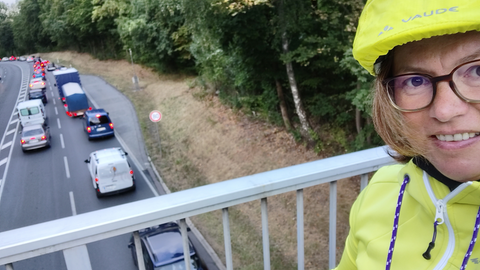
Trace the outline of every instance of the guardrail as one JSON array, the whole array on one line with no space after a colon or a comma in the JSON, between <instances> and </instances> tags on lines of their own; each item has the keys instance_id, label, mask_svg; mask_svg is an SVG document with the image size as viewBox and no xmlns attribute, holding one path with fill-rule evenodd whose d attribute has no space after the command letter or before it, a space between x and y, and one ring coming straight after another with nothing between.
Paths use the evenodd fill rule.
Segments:
<instances>
[{"instance_id":1,"label":"guardrail","mask_svg":"<svg viewBox=\"0 0 480 270\"><path fill-rule=\"evenodd\" d=\"M329 268L335 268L336 232L336 181L351 176L362 175L361 189L365 187L368 181L367 174L376 170L382 166L395 163L387 153L387 147L378 147L370 149L342 155L293 166L198 187L152 198L29 226L0 233L0 265L6 265L8 269L13 269L11 263L57 251L63 250L68 270L83 269L74 266L83 252L81 247L85 244L136 231L140 229L180 219L183 223L186 218L208 212L222 209L225 243L226 269L233 269L228 212L228 207L261 199L264 269L270 269L267 199L270 196L297 190L297 217L298 269L304 269L303 218L303 188L330 183Z\"/></svg>"}]
</instances>

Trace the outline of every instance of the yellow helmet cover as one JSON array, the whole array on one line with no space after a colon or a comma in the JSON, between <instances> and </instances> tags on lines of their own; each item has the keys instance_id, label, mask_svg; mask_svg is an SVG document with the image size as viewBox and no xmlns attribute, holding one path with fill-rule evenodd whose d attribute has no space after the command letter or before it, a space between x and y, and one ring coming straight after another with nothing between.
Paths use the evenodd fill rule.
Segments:
<instances>
[{"instance_id":1,"label":"yellow helmet cover","mask_svg":"<svg viewBox=\"0 0 480 270\"><path fill-rule=\"evenodd\" d=\"M385 55L396 46L434 36L449 34L461 33L473 30L480 30L480 1L474 0L368 0L360 17L356 35L353 46L353 54L356 60L373 75L375 74L374 65L379 57Z\"/></svg>"}]
</instances>

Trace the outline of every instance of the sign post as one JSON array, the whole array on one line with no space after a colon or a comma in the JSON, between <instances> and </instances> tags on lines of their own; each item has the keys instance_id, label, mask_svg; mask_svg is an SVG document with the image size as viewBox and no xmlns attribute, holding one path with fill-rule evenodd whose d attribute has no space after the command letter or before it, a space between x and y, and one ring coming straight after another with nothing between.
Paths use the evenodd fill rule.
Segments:
<instances>
[{"instance_id":1,"label":"sign post","mask_svg":"<svg viewBox=\"0 0 480 270\"><path fill-rule=\"evenodd\" d=\"M160 151L160 159L162 158L161 145L159 134L158 127L157 123L162 119L162 115L160 111L156 110L152 110L149 115L149 119L153 122L153 124L155 127L155 139L157 140L159 147L158 147Z\"/></svg>"}]
</instances>

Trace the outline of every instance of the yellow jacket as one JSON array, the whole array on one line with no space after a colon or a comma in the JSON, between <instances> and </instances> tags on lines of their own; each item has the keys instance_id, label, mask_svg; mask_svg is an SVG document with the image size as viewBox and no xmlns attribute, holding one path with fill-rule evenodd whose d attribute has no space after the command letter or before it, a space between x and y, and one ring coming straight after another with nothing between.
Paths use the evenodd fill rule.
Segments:
<instances>
[{"instance_id":1,"label":"yellow jacket","mask_svg":"<svg viewBox=\"0 0 480 270\"><path fill-rule=\"evenodd\" d=\"M407 185L403 198L399 217L398 230L390 270L460 269L471 241L480 204L480 182L465 182L451 192L447 186L426 174L411 161L405 165L386 166L377 172L365 190L361 193L352 207L350 217L350 231L346 241L346 246L337 270L367 270L386 269L387 254L389 249L399 191L405 175L409 175L410 181ZM474 246L466 268L468 270L480 270L480 242ZM427 260L423 256L432 240L437 208L439 220L443 217L444 223L437 226L435 246L431 251L431 259ZM440 209L444 205L444 212Z\"/></svg>"}]
</instances>

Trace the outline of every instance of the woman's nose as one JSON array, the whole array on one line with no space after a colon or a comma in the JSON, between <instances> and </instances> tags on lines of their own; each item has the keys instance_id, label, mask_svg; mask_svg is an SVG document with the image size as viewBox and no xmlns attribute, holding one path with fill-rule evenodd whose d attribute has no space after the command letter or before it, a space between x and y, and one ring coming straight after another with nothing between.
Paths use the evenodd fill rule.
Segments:
<instances>
[{"instance_id":1,"label":"woman's nose","mask_svg":"<svg viewBox=\"0 0 480 270\"><path fill-rule=\"evenodd\" d=\"M433 103L430 109L430 116L436 119L441 122L447 122L456 117L464 114L467 112L469 104L465 101L456 95L456 94L447 81L443 81L437 83L436 94Z\"/></svg>"}]
</instances>

